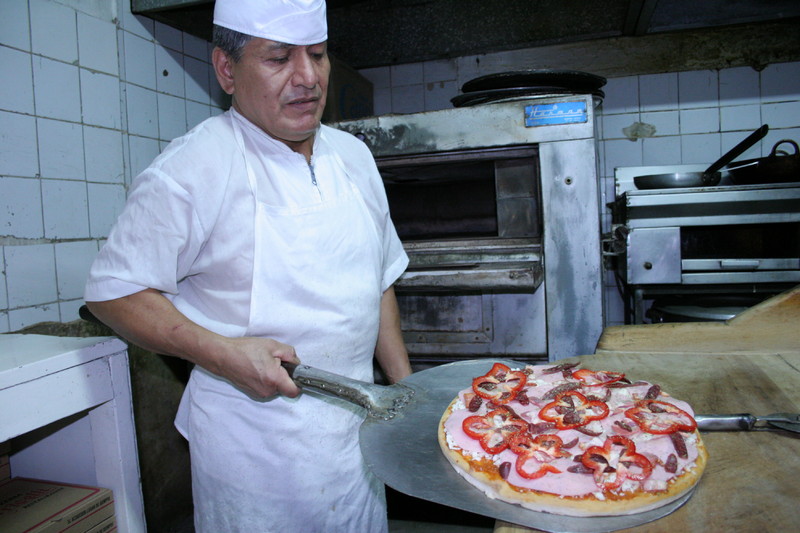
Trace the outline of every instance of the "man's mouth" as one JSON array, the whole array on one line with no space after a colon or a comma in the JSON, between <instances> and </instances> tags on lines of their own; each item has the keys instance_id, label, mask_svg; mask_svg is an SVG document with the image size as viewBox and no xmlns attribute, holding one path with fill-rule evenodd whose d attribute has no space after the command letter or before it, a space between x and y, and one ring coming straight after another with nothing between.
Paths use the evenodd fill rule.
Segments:
<instances>
[{"instance_id":1,"label":"man's mouth","mask_svg":"<svg viewBox=\"0 0 800 533\"><path fill-rule=\"evenodd\" d=\"M299 107L315 104L321 99L317 96L313 96L311 97L306 97L298 98L288 101L288 105Z\"/></svg>"}]
</instances>

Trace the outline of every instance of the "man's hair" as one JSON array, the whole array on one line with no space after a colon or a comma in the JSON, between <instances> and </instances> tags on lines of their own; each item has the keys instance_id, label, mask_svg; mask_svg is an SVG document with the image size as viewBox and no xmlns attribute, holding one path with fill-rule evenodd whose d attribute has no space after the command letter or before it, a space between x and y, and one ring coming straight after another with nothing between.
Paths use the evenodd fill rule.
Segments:
<instances>
[{"instance_id":1,"label":"man's hair","mask_svg":"<svg viewBox=\"0 0 800 533\"><path fill-rule=\"evenodd\" d=\"M235 62L238 62L242 56L244 47L253 37L221 26L213 25L213 44L218 47Z\"/></svg>"}]
</instances>

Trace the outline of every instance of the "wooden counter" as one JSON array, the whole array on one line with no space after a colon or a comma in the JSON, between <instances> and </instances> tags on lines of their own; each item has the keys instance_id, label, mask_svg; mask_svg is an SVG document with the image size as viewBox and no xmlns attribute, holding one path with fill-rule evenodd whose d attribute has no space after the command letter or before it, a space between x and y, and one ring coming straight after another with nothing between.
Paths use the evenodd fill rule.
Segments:
<instances>
[{"instance_id":1,"label":"wooden counter","mask_svg":"<svg viewBox=\"0 0 800 533\"><path fill-rule=\"evenodd\" d=\"M706 324L729 353L713 353L698 324L671 324L669 328L658 328L669 335L647 335L637 328L651 328L647 326L627 326L618 328L601 339L599 353L579 358L587 368L621 371L633 380L642 379L661 384L666 391L691 403L698 413L748 413L764 415L776 412L800 412L800 319L800 290L795 290L767 303L761 310L753 309L737 323L736 318L725 324ZM682 507L670 515L654 522L624 531L648 532L769 531L780 532L797 531L800 523L800 434L786 432L756 431L752 432L703 432L703 438L710 456L706 471L693 497ZM533 530L498 521L494 533L521 533ZM700 349L690 351L693 342ZM658 354L643 348L657 348Z\"/></svg>"}]
</instances>

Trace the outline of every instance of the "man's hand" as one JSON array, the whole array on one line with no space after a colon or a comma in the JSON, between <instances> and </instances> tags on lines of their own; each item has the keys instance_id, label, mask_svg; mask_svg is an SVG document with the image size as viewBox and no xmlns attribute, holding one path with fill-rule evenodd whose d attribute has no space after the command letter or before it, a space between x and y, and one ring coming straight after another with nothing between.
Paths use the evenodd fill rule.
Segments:
<instances>
[{"instance_id":1,"label":"man's hand","mask_svg":"<svg viewBox=\"0 0 800 533\"><path fill-rule=\"evenodd\" d=\"M231 351L230 356L217 359L217 367L210 370L227 379L252 396L258 398L266 398L278 393L290 397L295 397L301 392L281 365L282 361L300 364L293 347L268 338L244 337L229 339Z\"/></svg>"},{"instance_id":2,"label":"man's hand","mask_svg":"<svg viewBox=\"0 0 800 533\"><path fill-rule=\"evenodd\" d=\"M253 337L235 338L225 337L208 330L193 322L175 308L173 304L158 291L151 289L146 290L118 299L100 302L87 302L87 306L95 316L121 336L140 347L156 353L180 357L198 365L215 374L227 379L247 393L259 398L265 398L278 393L291 397L298 396L300 390L281 366L281 361L300 363L293 347L271 339Z\"/></svg>"}]
</instances>

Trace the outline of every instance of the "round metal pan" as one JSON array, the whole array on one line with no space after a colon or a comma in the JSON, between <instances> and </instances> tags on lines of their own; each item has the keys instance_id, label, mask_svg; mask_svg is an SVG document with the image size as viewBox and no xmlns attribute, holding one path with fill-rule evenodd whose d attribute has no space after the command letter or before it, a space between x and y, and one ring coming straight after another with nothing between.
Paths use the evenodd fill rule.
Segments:
<instances>
[{"instance_id":1,"label":"round metal pan","mask_svg":"<svg viewBox=\"0 0 800 533\"><path fill-rule=\"evenodd\" d=\"M783 139L776 143L767 157L745 160L729 164L725 170L729 172L732 183L739 184L780 183L785 182L800 181L800 149L795 141L788 139ZM794 150L793 154L777 149L784 144L792 146Z\"/></svg>"},{"instance_id":2,"label":"round metal pan","mask_svg":"<svg viewBox=\"0 0 800 533\"><path fill-rule=\"evenodd\" d=\"M504 72L486 75L465 82L462 86L462 92L466 93L471 92L520 87L537 87L541 86L558 87L564 90L583 92L593 92L606 84L606 78L586 72L566 70L538 69L530 69Z\"/></svg>"},{"instance_id":3,"label":"round metal pan","mask_svg":"<svg viewBox=\"0 0 800 533\"><path fill-rule=\"evenodd\" d=\"M442 365L413 374L400 382L416 390L416 404L414 409L402 410L391 420L366 419L360 429L360 445L363 456L372 472L387 485L405 494L470 512L549 532L600 533L635 527L661 518L673 512L691 498L693 491L664 507L635 515L606 517L570 517L528 510L522 507L489 498L459 475L450 464L440 449L438 441L438 425L443 412L460 390L476 376L487 373L498 360L482 359ZM524 365L513 361L499 360L510 367L519 367Z\"/></svg>"},{"instance_id":4,"label":"round metal pan","mask_svg":"<svg viewBox=\"0 0 800 533\"><path fill-rule=\"evenodd\" d=\"M634 177L634 183L637 189L643 190L680 188L693 187L705 187L716 186L721 181L721 173L717 172L710 174L703 172L685 172L681 173L669 173L640 176Z\"/></svg>"},{"instance_id":5,"label":"round metal pan","mask_svg":"<svg viewBox=\"0 0 800 533\"><path fill-rule=\"evenodd\" d=\"M634 184L639 190L714 186L720 183L721 175L720 170L760 140L767 134L769 129L768 125L763 125L713 163L703 172L672 173L638 176L634 178Z\"/></svg>"},{"instance_id":6,"label":"round metal pan","mask_svg":"<svg viewBox=\"0 0 800 533\"><path fill-rule=\"evenodd\" d=\"M458 108L525 97L560 96L569 96L577 94L588 94L590 91L593 96L601 99L605 97L603 91L595 90L583 92L565 89L560 87L537 86L535 87L516 87L493 89L482 91L473 91L457 95L450 100L453 106Z\"/></svg>"}]
</instances>

